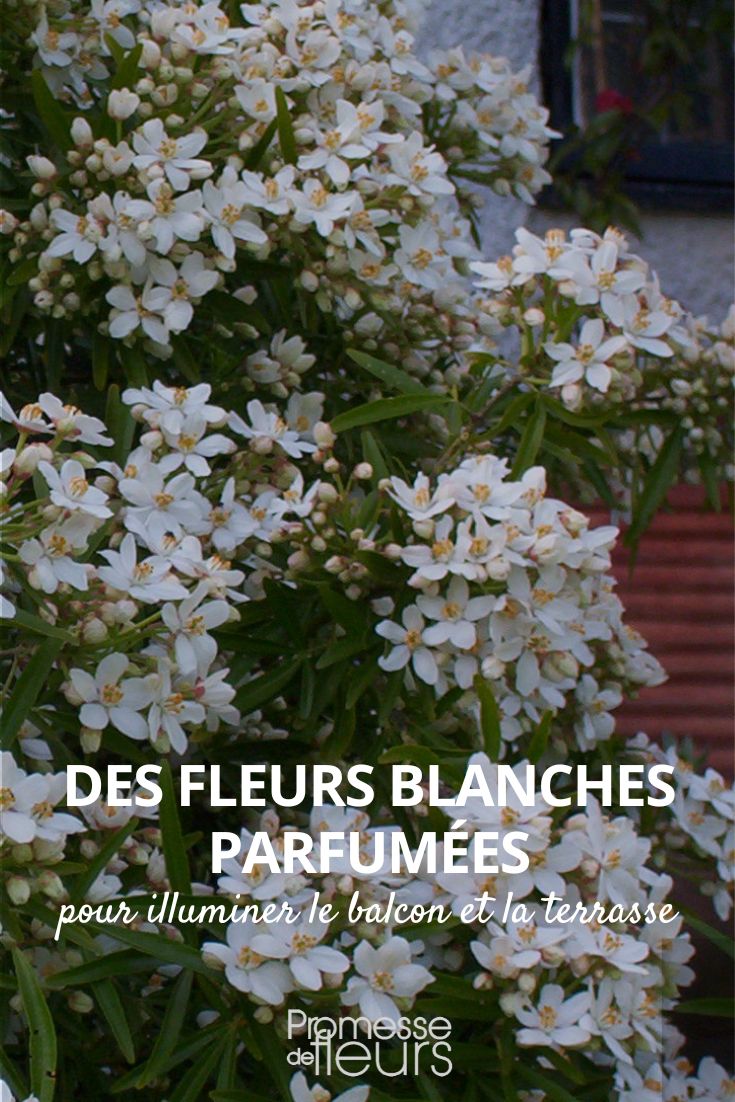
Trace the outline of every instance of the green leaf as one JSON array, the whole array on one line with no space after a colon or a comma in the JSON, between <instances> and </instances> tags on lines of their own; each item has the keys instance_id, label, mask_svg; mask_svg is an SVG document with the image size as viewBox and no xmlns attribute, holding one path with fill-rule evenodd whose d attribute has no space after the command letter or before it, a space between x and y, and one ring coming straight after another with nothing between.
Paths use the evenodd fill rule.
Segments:
<instances>
[{"instance_id":1,"label":"green leaf","mask_svg":"<svg viewBox=\"0 0 735 1102\"><path fill-rule=\"evenodd\" d=\"M543 404L538 402L526 423L517 450L510 477L516 479L532 466L537 456L543 439L546 420L546 410Z\"/></svg>"},{"instance_id":2,"label":"green leaf","mask_svg":"<svg viewBox=\"0 0 735 1102\"><path fill-rule=\"evenodd\" d=\"M82 875L75 880L70 892L71 902L77 905L83 901L88 890L113 857L118 851L126 839L138 826L138 820L133 817L116 831L111 834L87 867Z\"/></svg>"},{"instance_id":3,"label":"green leaf","mask_svg":"<svg viewBox=\"0 0 735 1102\"><path fill-rule=\"evenodd\" d=\"M110 339L96 332L92 339L92 371L94 387L98 390L102 391L106 388L109 372L110 346Z\"/></svg>"},{"instance_id":4,"label":"green leaf","mask_svg":"<svg viewBox=\"0 0 735 1102\"><path fill-rule=\"evenodd\" d=\"M376 400L346 411L333 418L330 423L334 431L338 433L363 425L396 418L427 409L434 409L446 404L450 399L445 395L438 395L423 393Z\"/></svg>"},{"instance_id":5,"label":"green leaf","mask_svg":"<svg viewBox=\"0 0 735 1102\"><path fill-rule=\"evenodd\" d=\"M501 744L501 729L500 712L492 690L487 681L479 674L475 679L475 689L477 693L480 705L480 723L484 749L491 761L495 762L499 760Z\"/></svg>"},{"instance_id":6,"label":"green leaf","mask_svg":"<svg viewBox=\"0 0 735 1102\"><path fill-rule=\"evenodd\" d=\"M54 626L37 616L24 610L17 608L15 616L13 618L13 624L24 627L31 632L47 638L52 638L61 640L67 643L71 643L73 638L66 630Z\"/></svg>"},{"instance_id":7,"label":"green leaf","mask_svg":"<svg viewBox=\"0 0 735 1102\"><path fill-rule=\"evenodd\" d=\"M175 789L170 764L167 760L161 768L160 783L163 795L159 811L159 821L162 834L164 855L167 873L172 889L186 894L191 893L191 880L187 853L182 834Z\"/></svg>"},{"instance_id":8,"label":"green leaf","mask_svg":"<svg viewBox=\"0 0 735 1102\"><path fill-rule=\"evenodd\" d=\"M21 726L31 711L46 681L56 659L64 644L64 639L50 638L39 646L14 685L6 705L4 702L0 726L0 745L5 751L11 747Z\"/></svg>"},{"instance_id":9,"label":"green leaf","mask_svg":"<svg viewBox=\"0 0 735 1102\"><path fill-rule=\"evenodd\" d=\"M120 63L110 85L111 90L116 90L124 88L132 89L139 78L140 60L142 52L143 44L139 43L124 56Z\"/></svg>"},{"instance_id":10,"label":"green leaf","mask_svg":"<svg viewBox=\"0 0 735 1102\"><path fill-rule=\"evenodd\" d=\"M175 1049L185 1019L193 981L193 975L189 970L180 974L170 991L164 1015L152 1051L139 1079L138 1086L142 1088L163 1073L171 1056Z\"/></svg>"},{"instance_id":11,"label":"green leaf","mask_svg":"<svg viewBox=\"0 0 735 1102\"><path fill-rule=\"evenodd\" d=\"M353 361L386 384L390 388L405 394L417 394L426 393L425 387L405 372L365 352L355 349L347 349L347 354Z\"/></svg>"},{"instance_id":12,"label":"green leaf","mask_svg":"<svg viewBox=\"0 0 735 1102\"><path fill-rule=\"evenodd\" d=\"M175 1091L168 1096L170 1102L200 1102L202 1089L217 1065L224 1047L224 1038L220 1037L209 1049L204 1051L187 1071Z\"/></svg>"},{"instance_id":13,"label":"green leaf","mask_svg":"<svg viewBox=\"0 0 735 1102\"><path fill-rule=\"evenodd\" d=\"M31 1089L40 1102L52 1102L55 1091L57 1052L57 1039L53 1020L33 967L18 947L13 945L12 954L21 998L29 1027L30 1069Z\"/></svg>"},{"instance_id":14,"label":"green leaf","mask_svg":"<svg viewBox=\"0 0 735 1102\"><path fill-rule=\"evenodd\" d=\"M172 941L161 935L133 930L121 925L103 925L90 922L86 927L89 932L116 940L151 957L159 963L173 964L211 978L213 972L204 962L199 952L190 946Z\"/></svg>"},{"instance_id":15,"label":"green leaf","mask_svg":"<svg viewBox=\"0 0 735 1102\"><path fill-rule=\"evenodd\" d=\"M245 168L252 171L257 169L272 140L277 128L277 119L271 121L261 137L245 157Z\"/></svg>"},{"instance_id":16,"label":"green leaf","mask_svg":"<svg viewBox=\"0 0 735 1102\"><path fill-rule=\"evenodd\" d=\"M547 749L553 713L550 709L549 711L545 712L540 722L536 728L529 743L528 756L529 761L534 764L538 762Z\"/></svg>"},{"instance_id":17,"label":"green leaf","mask_svg":"<svg viewBox=\"0 0 735 1102\"><path fill-rule=\"evenodd\" d=\"M286 1061L286 1053L273 1029L253 1021L251 1027L255 1038L263 1054L268 1069L277 1086L285 1102L291 1102L290 1079L292 1074Z\"/></svg>"},{"instance_id":18,"label":"green leaf","mask_svg":"<svg viewBox=\"0 0 735 1102\"><path fill-rule=\"evenodd\" d=\"M352 635L363 635L366 625L366 608L364 603L353 601L325 585L321 585L319 589L321 599L334 621Z\"/></svg>"},{"instance_id":19,"label":"green leaf","mask_svg":"<svg viewBox=\"0 0 735 1102\"><path fill-rule=\"evenodd\" d=\"M735 945L730 937L710 925L687 907L679 904L678 909L685 918L687 923L730 958L735 960Z\"/></svg>"},{"instance_id":20,"label":"green leaf","mask_svg":"<svg viewBox=\"0 0 735 1102\"><path fill-rule=\"evenodd\" d=\"M351 710L360 697L371 685L379 672L378 662L377 658L370 661L363 661L358 668L350 678L345 697L345 707Z\"/></svg>"},{"instance_id":21,"label":"green leaf","mask_svg":"<svg viewBox=\"0 0 735 1102\"><path fill-rule=\"evenodd\" d=\"M94 984L92 990L101 1011L126 1061L132 1065L135 1061L135 1051L133 1041L123 1007L116 989L111 980L107 979Z\"/></svg>"},{"instance_id":22,"label":"green leaf","mask_svg":"<svg viewBox=\"0 0 735 1102\"><path fill-rule=\"evenodd\" d=\"M108 427L109 433L115 442L111 458L120 465L124 464L126 458L130 451L135 429L135 423L127 406L121 402L120 389L116 383L109 387L105 415L105 423Z\"/></svg>"},{"instance_id":23,"label":"green leaf","mask_svg":"<svg viewBox=\"0 0 735 1102\"><path fill-rule=\"evenodd\" d=\"M361 435L362 446L364 457L373 467L373 475L376 480L389 477L390 472L383 452L379 444L372 433L368 430L364 430Z\"/></svg>"},{"instance_id":24,"label":"green leaf","mask_svg":"<svg viewBox=\"0 0 735 1102\"><path fill-rule=\"evenodd\" d=\"M35 69L31 74L30 79L33 98L42 124L56 145L63 150L69 149L73 145L70 134L71 121L61 107L58 98L52 93L47 84L40 69Z\"/></svg>"},{"instance_id":25,"label":"green leaf","mask_svg":"<svg viewBox=\"0 0 735 1102\"><path fill-rule=\"evenodd\" d=\"M302 658L297 658L259 676L245 684L238 692L234 701L235 705L244 715L248 715L273 698L293 679L302 662Z\"/></svg>"},{"instance_id":26,"label":"green leaf","mask_svg":"<svg viewBox=\"0 0 735 1102\"><path fill-rule=\"evenodd\" d=\"M679 471L679 462L684 439L684 430L680 426L669 435L663 445L646 478L641 492L634 504L632 523L625 536L625 542L635 547L651 522L656 512L663 502Z\"/></svg>"},{"instance_id":27,"label":"green leaf","mask_svg":"<svg viewBox=\"0 0 735 1102\"><path fill-rule=\"evenodd\" d=\"M297 160L297 149L292 122L286 97L281 87L277 84L275 94L277 126L281 151L284 161L289 164L295 164Z\"/></svg>"},{"instance_id":28,"label":"green leaf","mask_svg":"<svg viewBox=\"0 0 735 1102\"><path fill-rule=\"evenodd\" d=\"M118 976L124 976L141 971L151 972L151 963L148 957L126 949L104 955L61 972L53 973L46 978L46 986L53 990L62 989L68 986L79 986Z\"/></svg>"},{"instance_id":29,"label":"green leaf","mask_svg":"<svg viewBox=\"0 0 735 1102\"><path fill-rule=\"evenodd\" d=\"M537 1070L538 1069L520 1061L514 1068L520 1078L525 1079L530 1086L541 1088L553 1102L580 1102L577 1098L553 1079Z\"/></svg>"},{"instance_id":30,"label":"green leaf","mask_svg":"<svg viewBox=\"0 0 735 1102\"><path fill-rule=\"evenodd\" d=\"M674 1013L682 1014L703 1015L709 1017L716 1017L731 1018L735 1017L735 1007L731 998L704 997L678 1003L673 1009Z\"/></svg>"}]
</instances>

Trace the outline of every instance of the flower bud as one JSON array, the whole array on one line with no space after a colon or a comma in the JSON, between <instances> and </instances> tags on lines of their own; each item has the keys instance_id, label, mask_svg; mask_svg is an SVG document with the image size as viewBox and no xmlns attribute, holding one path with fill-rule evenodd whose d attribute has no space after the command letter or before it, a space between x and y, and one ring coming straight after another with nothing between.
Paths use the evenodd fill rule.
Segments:
<instances>
[{"instance_id":1,"label":"flower bud","mask_svg":"<svg viewBox=\"0 0 735 1102\"><path fill-rule=\"evenodd\" d=\"M17 906L22 906L27 902L31 894L29 881L25 878L17 875L12 875L7 881L5 886L12 903Z\"/></svg>"},{"instance_id":2,"label":"flower bud","mask_svg":"<svg viewBox=\"0 0 735 1102\"><path fill-rule=\"evenodd\" d=\"M108 629L105 623L97 617L93 617L85 623L82 629L82 638L85 643L94 644L104 641L107 637L108 633Z\"/></svg>"},{"instance_id":3,"label":"flower bud","mask_svg":"<svg viewBox=\"0 0 735 1102\"><path fill-rule=\"evenodd\" d=\"M26 157L26 161L31 172L40 180L48 181L53 179L57 174L57 168L48 158L36 155L30 155Z\"/></svg>"},{"instance_id":4,"label":"flower bud","mask_svg":"<svg viewBox=\"0 0 735 1102\"><path fill-rule=\"evenodd\" d=\"M92 146L94 140L92 130L88 121L84 117L77 116L73 121L71 127L71 137L75 145L80 148Z\"/></svg>"},{"instance_id":5,"label":"flower bud","mask_svg":"<svg viewBox=\"0 0 735 1102\"><path fill-rule=\"evenodd\" d=\"M360 480L368 480L372 478L373 474L373 466L368 462L361 462L356 465L353 471L353 478Z\"/></svg>"},{"instance_id":6,"label":"flower bud","mask_svg":"<svg viewBox=\"0 0 735 1102\"><path fill-rule=\"evenodd\" d=\"M16 474L20 477L28 477L36 470L40 461L51 462L53 458L53 454L50 448L44 443L33 443L27 445L16 457L13 463L13 468Z\"/></svg>"},{"instance_id":7,"label":"flower bud","mask_svg":"<svg viewBox=\"0 0 735 1102\"><path fill-rule=\"evenodd\" d=\"M102 733L101 731L82 726L80 730L80 742L82 750L85 754L94 754L99 750L102 738Z\"/></svg>"},{"instance_id":8,"label":"flower bud","mask_svg":"<svg viewBox=\"0 0 735 1102\"><path fill-rule=\"evenodd\" d=\"M49 869L44 869L38 879L38 886L42 893L52 900L58 902L64 900L67 895L64 885L58 874Z\"/></svg>"},{"instance_id":9,"label":"flower bud","mask_svg":"<svg viewBox=\"0 0 735 1102\"><path fill-rule=\"evenodd\" d=\"M316 442L320 448L330 449L335 444L336 436L331 427L327 422L319 421L315 423L312 431Z\"/></svg>"},{"instance_id":10,"label":"flower bud","mask_svg":"<svg viewBox=\"0 0 735 1102\"><path fill-rule=\"evenodd\" d=\"M70 1009L77 1013L86 1014L91 1012L94 1008L94 1000L85 991L77 990L70 993L67 999L67 1003Z\"/></svg>"}]
</instances>

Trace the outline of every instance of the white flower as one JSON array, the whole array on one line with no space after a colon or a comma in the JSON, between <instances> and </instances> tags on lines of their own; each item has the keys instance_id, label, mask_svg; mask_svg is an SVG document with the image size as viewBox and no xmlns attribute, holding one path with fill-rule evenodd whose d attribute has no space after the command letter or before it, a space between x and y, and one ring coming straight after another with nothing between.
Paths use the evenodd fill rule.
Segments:
<instances>
[{"instance_id":1,"label":"white flower","mask_svg":"<svg viewBox=\"0 0 735 1102\"><path fill-rule=\"evenodd\" d=\"M165 466L167 471L173 471L183 464L195 477L201 478L211 473L211 469L207 459L219 455L233 453L236 449L235 443L223 435L216 433L205 437L207 423L205 417L199 413L188 415L178 426L175 432L162 428L162 433L167 446L172 449L170 454L165 457Z\"/></svg>"},{"instance_id":2,"label":"white flower","mask_svg":"<svg viewBox=\"0 0 735 1102\"><path fill-rule=\"evenodd\" d=\"M210 510L208 518L212 526L211 541L218 551L230 552L257 530L258 524L249 511L239 502L235 501L235 482L233 478L229 478L224 486L219 503Z\"/></svg>"},{"instance_id":3,"label":"white flower","mask_svg":"<svg viewBox=\"0 0 735 1102\"><path fill-rule=\"evenodd\" d=\"M264 210L273 215L285 215L292 209L294 198L293 185L295 177L295 170L293 166L287 164L273 176L265 177L261 174L246 170L241 173L241 178L246 187L245 201L249 206Z\"/></svg>"},{"instance_id":4,"label":"white flower","mask_svg":"<svg viewBox=\"0 0 735 1102\"><path fill-rule=\"evenodd\" d=\"M109 332L114 339L123 339L140 327L145 335L158 344L168 345L169 331L162 315L171 298L169 288L155 287L148 281L140 295L136 295L129 286L121 284L112 287L106 294L106 300L113 308L110 315Z\"/></svg>"},{"instance_id":5,"label":"white flower","mask_svg":"<svg viewBox=\"0 0 735 1102\"><path fill-rule=\"evenodd\" d=\"M207 160L195 158L207 143L207 134L205 130L197 128L191 133L177 139L168 136L161 119L156 118L147 121L133 133L132 142L136 155L133 161L135 167L149 171L153 168L162 169L174 189L181 192L188 188L192 177L201 179L211 174L212 166Z\"/></svg>"},{"instance_id":6,"label":"white flower","mask_svg":"<svg viewBox=\"0 0 735 1102\"><path fill-rule=\"evenodd\" d=\"M379 659L379 666L388 672L403 669L410 661L417 676L427 684L436 685L439 675L435 657L425 644L425 622L418 608L413 604L402 612L402 626L390 621L382 621L375 627L376 633L393 644L393 651Z\"/></svg>"},{"instance_id":7,"label":"white flower","mask_svg":"<svg viewBox=\"0 0 735 1102\"><path fill-rule=\"evenodd\" d=\"M217 652L217 644L208 631L227 622L230 610L229 606L225 600L202 601L204 593L182 600L178 606L168 603L163 606L161 616L163 622L172 634L176 661L182 673L194 673L201 668L206 670L215 659Z\"/></svg>"},{"instance_id":8,"label":"white flower","mask_svg":"<svg viewBox=\"0 0 735 1102\"><path fill-rule=\"evenodd\" d=\"M211 386L203 382L190 388L182 387L170 387L157 380L152 384L152 388L127 388L122 395L123 401L129 405L144 405L143 416L150 425L171 433L177 433L184 418L196 414L202 415L210 425L225 420L226 414L224 409L209 404L208 400L211 394Z\"/></svg>"},{"instance_id":9,"label":"white flower","mask_svg":"<svg viewBox=\"0 0 735 1102\"><path fill-rule=\"evenodd\" d=\"M56 505L72 512L81 512L103 520L112 515L111 510L105 504L108 500L108 494L88 483L85 470L79 461L72 459L66 459L58 472L48 463L44 461L39 462L38 469L50 488L50 500Z\"/></svg>"},{"instance_id":10,"label":"white flower","mask_svg":"<svg viewBox=\"0 0 735 1102\"><path fill-rule=\"evenodd\" d=\"M544 350L556 362L550 382L550 386L563 386L570 383L575 383L584 378L588 384L603 393L607 393L612 375L607 361L626 347L626 339L622 335L604 340L605 334L604 323L600 318L585 320L580 331L579 342L575 348L572 344L548 342L544 345Z\"/></svg>"},{"instance_id":11,"label":"white flower","mask_svg":"<svg viewBox=\"0 0 735 1102\"><path fill-rule=\"evenodd\" d=\"M71 254L76 263L85 264L96 252L104 235L104 227L95 219L86 215L78 215L61 208L51 211L51 223L59 231L46 249L46 254L51 257L61 257Z\"/></svg>"},{"instance_id":12,"label":"white flower","mask_svg":"<svg viewBox=\"0 0 735 1102\"><path fill-rule=\"evenodd\" d=\"M445 195L454 193L454 185L446 178L446 164L442 156L431 147L424 147L423 138L419 131L413 131L405 141L390 145L387 151L392 172L388 176L388 181L407 187L409 193L418 196L423 194L436 195Z\"/></svg>"},{"instance_id":13,"label":"white flower","mask_svg":"<svg viewBox=\"0 0 735 1102\"><path fill-rule=\"evenodd\" d=\"M280 961L269 960L255 949L260 937L259 927L251 923L231 923L227 928L225 945L214 942L205 942L201 951L207 956L215 958L224 965L227 980L239 990L252 995L269 1005L278 1006L282 1004L287 994L293 990L293 981L288 967Z\"/></svg>"},{"instance_id":14,"label":"white flower","mask_svg":"<svg viewBox=\"0 0 735 1102\"><path fill-rule=\"evenodd\" d=\"M178 600L188 596L187 591L181 583L174 578L167 563L154 558L144 559L141 563L137 563L136 543L133 535L129 532L122 540L119 551L103 550L99 554L106 559L109 565L98 568L98 574L101 580L114 589L122 592L136 600L151 603L167 600Z\"/></svg>"},{"instance_id":15,"label":"white flower","mask_svg":"<svg viewBox=\"0 0 735 1102\"><path fill-rule=\"evenodd\" d=\"M150 237L154 239L158 252L165 255L170 252L177 239L188 242L198 241L205 227L202 192L195 189L177 196L166 179L155 179L147 187L148 200L129 200L124 209L126 216L133 219L138 223L145 223ZM154 281L157 275L152 271Z\"/></svg>"},{"instance_id":16,"label":"white flower","mask_svg":"<svg viewBox=\"0 0 735 1102\"><path fill-rule=\"evenodd\" d=\"M297 923L291 924L281 921L270 924L257 942L258 950L265 956L286 961L294 979L300 988L310 991L322 990L324 974L343 974L350 966L349 958L343 953L333 948L320 944L329 933L329 924L303 917Z\"/></svg>"},{"instance_id":17,"label":"white flower","mask_svg":"<svg viewBox=\"0 0 735 1102\"><path fill-rule=\"evenodd\" d=\"M100 661L93 677L82 669L72 669L69 676L74 690L83 701L80 711L80 720L82 724L95 730L103 730L110 723L121 732L135 739L146 738L147 725L140 712L150 704L153 694L145 678L137 677L122 679L130 664L128 657L120 653L113 653Z\"/></svg>"},{"instance_id":18,"label":"white flower","mask_svg":"<svg viewBox=\"0 0 735 1102\"><path fill-rule=\"evenodd\" d=\"M310 178L304 181L302 191L293 191L291 195L294 207L294 217L296 222L306 225L313 224L319 234L324 237L328 237L334 229L335 223L347 217L351 211L355 199L351 193L334 194L328 192L318 180Z\"/></svg>"},{"instance_id":19,"label":"white flower","mask_svg":"<svg viewBox=\"0 0 735 1102\"><path fill-rule=\"evenodd\" d=\"M196 302L215 287L220 279L217 272L206 267L201 253L192 253L184 259L183 263L177 269L170 261L157 258L151 263L151 270L159 287L164 289L167 299L162 308L164 324L174 333L182 332L190 325L194 312L192 302Z\"/></svg>"},{"instance_id":20,"label":"white flower","mask_svg":"<svg viewBox=\"0 0 735 1102\"><path fill-rule=\"evenodd\" d=\"M439 490L432 492L429 477L420 473L415 479L413 485L409 486L405 481L395 476L391 478L391 483L388 493L408 514L414 520L429 519L451 508L454 503L454 498L448 493Z\"/></svg>"},{"instance_id":21,"label":"white flower","mask_svg":"<svg viewBox=\"0 0 735 1102\"><path fill-rule=\"evenodd\" d=\"M85 548L94 523L91 519L77 513L66 521L43 530L39 539L32 538L22 544L19 551L20 560L35 572L40 588L47 594L55 593L60 583L66 583L75 589L85 591L88 587L87 571L83 564L74 561L73 555Z\"/></svg>"},{"instance_id":22,"label":"white flower","mask_svg":"<svg viewBox=\"0 0 735 1102\"><path fill-rule=\"evenodd\" d=\"M235 90L235 94L244 111L253 118L266 124L272 121L276 116L275 85L261 78L256 78L245 84L238 84Z\"/></svg>"},{"instance_id":23,"label":"white flower","mask_svg":"<svg viewBox=\"0 0 735 1102\"><path fill-rule=\"evenodd\" d=\"M68 834L81 832L86 829L84 823L67 812L54 810L56 806L66 795L66 773L27 774L17 766L11 752L3 752L0 758L0 840L4 836L17 843L29 842L36 838L51 843L63 843Z\"/></svg>"},{"instance_id":24,"label":"white flower","mask_svg":"<svg viewBox=\"0 0 735 1102\"><path fill-rule=\"evenodd\" d=\"M94 445L111 446L114 441L104 434L106 430L103 422L98 418L85 414L71 404L65 404L53 394L46 392L39 395L38 404L55 430L67 438L80 442Z\"/></svg>"},{"instance_id":25,"label":"white flower","mask_svg":"<svg viewBox=\"0 0 735 1102\"><path fill-rule=\"evenodd\" d=\"M536 1007L516 1009L516 1016L525 1028L518 1031L516 1035L517 1043L524 1046L573 1046L582 1044L590 1039L589 1030L578 1024L591 1005L591 995L587 992L582 992L566 1000L564 989L556 984L547 984L541 989Z\"/></svg>"},{"instance_id":26,"label":"white flower","mask_svg":"<svg viewBox=\"0 0 735 1102\"><path fill-rule=\"evenodd\" d=\"M198 701L186 699L182 692L172 685L170 669L165 661L159 663L158 674L150 678L154 696L147 718L150 741L154 744L163 735L177 753L182 754L186 751L187 740L183 724L200 725L205 719L205 707Z\"/></svg>"},{"instance_id":27,"label":"white flower","mask_svg":"<svg viewBox=\"0 0 735 1102\"><path fill-rule=\"evenodd\" d=\"M495 603L495 598L491 596L479 596L470 598L468 582L463 578L454 576L451 581L445 596L432 596L420 595L415 602L426 618L437 622L426 628L423 634L424 642L430 646L438 646L447 642L460 649L468 649L474 646L477 638L475 622L489 615Z\"/></svg>"},{"instance_id":28,"label":"white flower","mask_svg":"<svg viewBox=\"0 0 735 1102\"><path fill-rule=\"evenodd\" d=\"M245 184L238 180L234 170L225 168L216 186L210 181L206 181L203 187L203 196L205 208L209 219L212 239L222 255L229 259L235 257L236 243L240 241L261 245L267 243L268 237L252 217L243 213L248 203L248 190Z\"/></svg>"},{"instance_id":29,"label":"white flower","mask_svg":"<svg viewBox=\"0 0 735 1102\"><path fill-rule=\"evenodd\" d=\"M194 534L206 532L207 503L205 498L195 490L195 479L187 472L181 472L166 481L167 466L151 463L142 465L134 477L123 477L119 483L120 494L132 504L128 509L126 518L131 517L147 527L154 535L169 531L179 537L183 531Z\"/></svg>"},{"instance_id":30,"label":"white flower","mask_svg":"<svg viewBox=\"0 0 735 1102\"><path fill-rule=\"evenodd\" d=\"M252 441L256 451L263 453L277 444L287 455L298 459L304 454L316 451L316 444L300 439L299 434L288 427L287 423L275 412L268 412L259 400L253 400L247 403L247 411L250 423L245 422L236 412L230 415L229 424L232 429Z\"/></svg>"},{"instance_id":31,"label":"white flower","mask_svg":"<svg viewBox=\"0 0 735 1102\"><path fill-rule=\"evenodd\" d=\"M427 969L412 962L412 945L402 937L393 936L377 948L364 941L360 942L353 954L354 964L358 975L350 978L347 989L341 996L341 1001L348 1006L359 1005L359 1011L372 1021L383 1017L396 1022L401 1015L395 999L411 1000L435 979Z\"/></svg>"}]
</instances>

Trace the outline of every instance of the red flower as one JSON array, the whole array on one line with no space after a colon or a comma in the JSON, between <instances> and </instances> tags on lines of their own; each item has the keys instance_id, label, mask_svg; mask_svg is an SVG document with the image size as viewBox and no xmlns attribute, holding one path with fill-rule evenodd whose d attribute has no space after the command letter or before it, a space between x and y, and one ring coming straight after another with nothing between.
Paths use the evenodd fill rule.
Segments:
<instances>
[{"instance_id":1,"label":"red flower","mask_svg":"<svg viewBox=\"0 0 735 1102\"><path fill-rule=\"evenodd\" d=\"M623 114L629 114L633 112L634 107L632 99L613 88L603 90L598 94L595 100L595 108L598 113L602 113L610 111L618 111Z\"/></svg>"}]
</instances>

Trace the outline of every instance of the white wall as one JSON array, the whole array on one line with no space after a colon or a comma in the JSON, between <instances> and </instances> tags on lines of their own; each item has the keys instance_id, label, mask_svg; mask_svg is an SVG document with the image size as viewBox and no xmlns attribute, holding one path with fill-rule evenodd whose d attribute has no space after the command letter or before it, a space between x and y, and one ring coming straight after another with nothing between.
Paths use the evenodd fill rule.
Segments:
<instances>
[{"instance_id":1,"label":"white wall","mask_svg":"<svg viewBox=\"0 0 735 1102\"><path fill-rule=\"evenodd\" d=\"M643 235L639 251L659 273L663 291L697 314L708 314L713 322L721 320L734 296L733 249L733 220L726 216L689 213L658 213L646 211L641 218ZM539 28L539 0L431 0L418 46L423 53L434 47L445 48L461 44L469 51L487 52L508 57L518 69L529 63L536 65L540 47ZM569 227L577 224L576 217L536 208L530 210L518 201L499 198L489 194L481 218L484 248L488 259L508 252L512 245L514 229L525 222L536 233L551 226Z\"/></svg>"}]
</instances>

